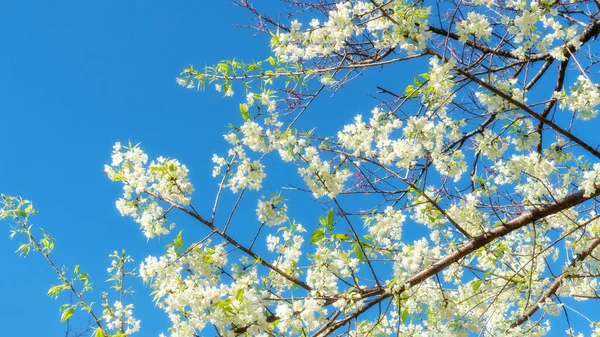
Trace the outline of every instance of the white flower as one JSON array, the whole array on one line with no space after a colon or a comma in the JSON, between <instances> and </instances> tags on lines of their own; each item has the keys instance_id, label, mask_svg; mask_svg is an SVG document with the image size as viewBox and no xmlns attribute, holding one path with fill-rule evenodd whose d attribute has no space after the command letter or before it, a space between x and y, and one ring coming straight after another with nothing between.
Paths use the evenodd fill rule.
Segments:
<instances>
[{"instance_id":1,"label":"white flower","mask_svg":"<svg viewBox=\"0 0 600 337\"><path fill-rule=\"evenodd\" d=\"M250 106L255 103L254 102L255 98L254 99L255 94L251 92L250 92L246 95L247 105Z\"/></svg>"},{"instance_id":2,"label":"white flower","mask_svg":"<svg viewBox=\"0 0 600 337\"><path fill-rule=\"evenodd\" d=\"M373 217L367 217L365 221L365 225L368 229L369 233L376 244L386 250L397 250L401 243L402 233L402 226L406 217L399 211L395 210L390 206L389 206L381 213L377 214Z\"/></svg>"},{"instance_id":3,"label":"white flower","mask_svg":"<svg viewBox=\"0 0 600 337\"><path fill-rule=\"evenodd\" d=\"M256 212L259 222L265 223L269 226L273 226L282 224L288 220L287 211L287 205L283 203L285 200L280 194L276 194L268 200L264 195L258 202Z\"/></svg>"},{"instance_id":4,"label":"white flower","mask_svg":"<svg viewBox=\"0 0 600 337\"><path fill-rule=\"evenodd\" d=\"M160 157L146 166L148 159L147 155L137 146L122 147L119 142L113 147L112 164L105 166L105 171L111 180L123 182L123 196L115 203L122 216L130 216L140 225L146 237L151 238L158 235L167 234L172 226L167 224L166 211L159 203L160 200L170 203L184 206L189 205L192 193L194 189L187 176L188 170L186 166L181 164L176 160Z\"/></svg>"},{"instance_id":5,"label":"white flower","mask_svg":"<svg viewBox=\"0 0 600 337\"><path fill-rule=\"evenodd\" d=\"M263 133L263 128L259 124L254 121L250 120L246 120L240 128L242 135L241 142L248 147L254 151L261 152L269 152L269 147L266 142Z\"/></svg>"},{"instance_id":6,"label":"white flower","mask_svg":"<svg viewBox=\"0 0 600 337\"><path fill-rule=\"evenodd\" d=\"M592 170L589 170L583 173L583 178L580 186L585 192L584 196L588 197L596 191L597 187L600 183L600 163L595 163Z\"/></svg>"},{"instance_id":7,"label":"white flower","mask_svg":"<svg viewBox=\"0 0 600 337\"><path fill-rule=\"evenodd\" d=\"M352 174L347 168L332 168L329 162L322 160L319 156L316 148L311 146L304 148L303 159L309 164L305 167L300 167L298 171L305 181L312 192L315 198L319 198L323 196L327 196L333 198L337 195L342 192L345 183Z\"/></svg>"},{"instance_id":8,"label":"white flower","mask_svg":"<svg viewBox=\"0 0 600 337\"><path fill-rule=\"evenodd\" d=\"M223 166L227 165L227 161L223 158L215 154L213 154L212 160L215 165L212 172L212 176L215 177L219 175Z\"/></svg>"},{"instance_id":9,"label":"white flower","mask_svg":"<svg viewBox=\"0 0 600 337\"><path fill-rule=\"evenodd\" d=\"M269 234L267 237L266 242L267 240L267 249L272 252L279 243L280 239L279 237Z\"/></svg>"},{"instance_id":10,"label":"white flower","mask_svg":"<svg viewBox=\"0 0 600 337\"><path fill-rule=\"evenodd\" d=\"M459 35L461 43L465 43L469 39L469 35L472 35L477 38L481 38L488 39L491 34L492 30L490 26L486 16L482 14L475 12L469 12L466 19L458 22L456 26L457 31Z\"/></svg>"},{"instance_id":11,"label":"white flower","mask_svg":"<svg viewBox=\"0 0 600 337\"><path fill-rule=\"evenodd\" d=\"M108 330L119 330L123 328L125 333L129 335L139 331L140 327L140 321L135 319L132 315L133 304L129 304L124 307L120 301L115 301L113 307L114 308L106 308L103 312L102 318L107 322L106 326Z\"/></svg>"},{"instance_id":12,"label":"white flower","mask_svg":"<svg viewBox=\"0 0 600 337\"><path fill-rule=\"evenodd\" d=\"M252 161L246 157L237 165L237 169L232 177L228 181L228 185L233 192L236 193L241 189L246 188L253 190L259 190L262 186L262 180L267 176L264 172L264 166L258 161Z\"/></svg>"},{"instance_id":13,"label":"white flower","mask_svg":"<svg viewBox=\"0 0 600 337\"><path fill-rule=\"evenodd\" d=\"M600 103L600 91L596 85L590 81L588 77L580 75L577 80L571 88L569 95L557 93L555 97L558 97L561 108L566 108L572 112L576 113L577 117L583 120L589 120L596 117L599 112L595 109Z\"/></svg>"}]
</instances>

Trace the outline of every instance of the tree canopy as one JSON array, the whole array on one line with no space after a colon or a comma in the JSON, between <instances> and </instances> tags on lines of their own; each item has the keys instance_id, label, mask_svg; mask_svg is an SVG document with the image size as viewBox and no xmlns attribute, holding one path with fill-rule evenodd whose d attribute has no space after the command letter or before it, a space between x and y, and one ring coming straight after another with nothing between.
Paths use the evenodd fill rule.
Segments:
<instances>
[{"instance_id":1,"label":"tree canopy","mask_svg":"<svg viewBox=\"0 0 600 337\"><path fill-rule=\"evenodd\" d=\"M115 205L122 215L131 218L149 240L163 236L171 242L160 256L148 256L133 273L128 254L115 252L109 270L119 300L113 303L101 296L102 312L93 307L89 275L75 267L67 272L57 267L51 255L55 239L29 224L36 211L28 200L4 195L1 216L11 222L12 234L28 240L16 250L23 255L36 250L44 256L62 281L47 292L53 296L72 291L75 301L62 307L62 320L68 320L79 307L91 314L94 336L128 336L139 330L140 323L125 296L124 278L139 277L153 290L155 302L173 324L164 336L182 337L201 336L540 336L565 331L552 329L558 324L574 337L583 332L600 337L600 317L592 302L599 299L600 217L597 213L600 178L600 153L593 135L600 102L599 65L600 1L444 0L297 1L283 0L276 6L235 0L236 10L247 10L253 18L246 28L270 36L271 55L260 61L230 59L211 66L184 68L176 83L191 90L216 90L239 103L239 111L218 111L232 116L230 130L220 141L228 143L229 151L214 154L204 145L201 155L212 156L213 176L218 187L213 200L197 200L184 158L149 158L140 145L117 143L103 172L124 189ZM326 103L352 84L374 74L386 76L386 84L363 88L365 95L349 99L372 100L372 108L357 115L343 115L340 129L331 118L318 118L337 107ZM297 217L288 216L294 206L305 207L306 202L317 206ZM187 235L185 228L201 225L201 236ZM583 316L588 326L571 324L572 316ZM268 183L278 169L286 174ZM244 233L230 230L243 223Z\"/></svg>"}]
</instances>

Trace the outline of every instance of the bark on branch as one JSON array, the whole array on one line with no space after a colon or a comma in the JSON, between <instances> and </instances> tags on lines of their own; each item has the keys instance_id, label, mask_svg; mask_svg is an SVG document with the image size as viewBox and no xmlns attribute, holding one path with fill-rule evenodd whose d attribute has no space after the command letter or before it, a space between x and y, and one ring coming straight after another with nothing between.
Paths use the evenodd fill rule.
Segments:
<instances>
[{"instance_id":1,"label":"bark on branch","mask_svg":"<svg viewBox=\"0 0 600 337\"><path fill-rule=\"evenodd\" d=\"M524 213L521 215L468 241L463 245L451 253L406 280L402 289L398 293L393 293L388 289L374 289L370 294L374 296L380 296L367 303L359 312L349 315L322 328L316 332L313 336L327 335L354 319L370 308L395 295L399 295L406 291L410 288L421 283L472 253L490 243L510 233L551 215L556 214L564 210L571 208L600 195L600 189L597 189L591 196L584 196L584 190L571 194L564 198L554 203L548 204Z\"/></svg>"}]
</instances>

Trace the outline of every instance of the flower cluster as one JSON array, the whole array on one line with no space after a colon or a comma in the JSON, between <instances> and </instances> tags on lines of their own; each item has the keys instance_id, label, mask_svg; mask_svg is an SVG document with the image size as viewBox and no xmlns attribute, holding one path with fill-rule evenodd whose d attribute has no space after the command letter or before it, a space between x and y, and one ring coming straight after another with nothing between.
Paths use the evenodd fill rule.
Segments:
<instances>
[{"instance_id":1,"label":"flower cluster","mask_svg":"<svg viewBox=\"0 0 600 337\"><path fill-rule=\"evenodd\" d=\"M366 156L372 156L376 153L372 148L372 143L376 132L376 128L379 123L375 120L372 120L373 124L367 125L362 119L362 115L357 115L353 124L345 125L343 130L338 133L339 143L346 149L350 151L352 155L357 156L363 155Z\"/></svg>"},{"instance_id":2,"label":"flower cluster","mask_svg":"<svg viewBox=\"0 0 600 337\"><path fill-rule=\"evenodd\" d=\"M298 264L302 255L302 247L304 240L303 236L306 231L302 225L297 223L292 223L289 228L281 228L283 231L280 236L277 236L269 234L266 239L267 249L278 254L277 258L273 264L288 275L297 278L300 274L299 266ZM295 285L286 279L280 274L272 272L268 278L271 284L278 294L281 294L284 290L288 290Z\"/></svg>"},{"instance_id":3,"label":"flower cluster","mask_svg":"<svg viewBox=\"0 0 600 337\"><path fill-rule=\"evenodd\" d=\"M186 206L190 204L191 194L194 189L187 176L188 169L176 160L161 157L147 165L148 159L147 155L137 146L122 147L120 143L116 143L113 149L111 165L105 165L104 170L111 180L123 182L123 196L115 203L122 216L130 216L140 225L146 237L151 238L158 235L169 233L170 228L167 227L166 215L168 211L161 206L160 201L165 202L171 206Z\"/></svg>"},{"instance_id":4,"label":"flower cluster","mask_svg":"<svg viewBox=\"0 0 600 337\"><path fill-rule=\"evenodd\" d=\"M288 220L287 211L287 205L283 203L285 200L280 194L276 194L269 199L264 196L258 201L258 205L256 211L257 216L259 222L267 224L269 226L274 226L282 224Z\"/></svg>"},{"instance_id":5,"label":"flower cluster","mask_svg":"<svg viewBox=\"0 0 600 337\"><path fill-rule=\"evenodd\" d=\"M328 12L327 19L322 23L317 19L313 19L310 23L311 28L304 31L301 30L302 24L296 20L292 21L289 32L275 34L271 42L275 55L285 62L297 62L301 60L308 60L320 57L325 57L344 48L353 35L358 35L365 32L371 35L378 49L399 47L410 53L414 53L424 48L426 39L431 35L427 30L427 18L429 14L429 8L415 7L400 1L393 1L393 4L387 4L381 8L377 8L367 1L346 1L337 3L333 9ZM389 11L389 15L382 15L382 11Z\"/></svg>"},{"instance_id":6,"label":"flower cluster","mask_svg":"<svg viewBox=\"0 0 600 337\"><path fill-rule=\"evenodd\" d=\"M455 95L453 92L454 83L451 71L456 62L453 59L446 62L442 62L436 57L432 57L429 62L430 67L430 71L422 76L428 81L419 92L426 106L431 110L435 110L440 115L445 116L446 109L446 105L451 102Z\"/></svg>"},{"instance_id":7,"label":"flower cluster","mask_svg":"<svg viewBox=\"0 0 600 337\"><path fill-rule=\"evenodd\" d=\"M342 249L338 241L328 240L325 239L319 242L313 256L310 267L308 268L306 278L307 282L313 289L313 294L318 295L333 295L339 293L339 286L340 278L346 278L351 277L360 270L359 264L359 260L353 256L353 252Z\"/></svg>"},{"instance_id":8,"label":"flower cluster","mask_svg":"<svg viewBox=\"0 0 600 337\"><path fill-rule=\"evenodd\" d=\"M569 94L563 93L556 93L555 98L556 96L559 100L561 108L566 108L570 111L575 113L577 117L583 120L589 120L595 118L599 112L595 109L600 103L600 89L586 76L580 75L577 80L571 88Z\"/></svg>"},{"instance_id":9,"label":"flower cluster","mask_svg":"<svg viewBox=\"0 0 600 337\"><path fill-rule=\"evenodd\" d=\"M329 12L328 16L328 20L321 25L317 18L310 22L312 29L305 32L300 31L301 25L298 21L293 21L290 26L290 31L276 35L272 41L273 51L281 60L286 61L296 62L301 59L310 59L321 56L326 56L333 52L341 50L345 45L347 39L351 37L354 33L359 33L360 29L353 24L352 19L353 19L352 6L350 2L343 2L336 4L335 9Z\"/></svg>"},{"instance_id":10,"label":"flower cluster","mask_svg":"<svg viewBox=\"0 0 600 337\"><path fill-rule=\"evenodd\" d=\"M339 144L348 152L354 156L375 157L379 157L379 160L386 164L395 160L396 155L392 147L393 142L390 138L392 132L402 126L402 122L397 118L392 115L386 113L378 108L374 108L368 124L362 120L362 115L358 115L354 117L355 122L344 126L343 130L337 134Z\"/></svg>"},{"instance_id":11,"label":"flower cluster","mask_svg":"<svg viewBox=\"0 0 600 337\"><path fill-rule=\"evenodd\" d=\"M544 15L544 9L540 7L538 2L531 2L529 7L526 1L516 0L506 3L510 6L518 10L518 14L513 18L506 16L501 17L502 23L508 26L508 32L514 35L512 39L519 46L512 51L516 56L523 57L527 51L539 44L542 49L545 46L540 43L540 33L536 26L537 24Z\"/></svg>"},{"instance_id":12,"label":"flower cluster","mask_svg":"<svg viewBox=\"0 0 600 337\"><path fill-rule=\"evenodd\" d=\"M493 93L478 91L474 94L480 103L487 107L487 111L498 114L498 117L502 119L512 119L516 116L510 114L512 105L500 96ZM516 87L518 81L516 78L506 79L499 79L495 74L491 74L489 83L494 85L495 88L508 94L514 99L518 101L524 101L526 92L524 92L520 89Z\"/></svg>"},{"instance_id":13,"label":"flower cluster","mask_svg":"<svg viewBox=\"0 0 600 337\"><path fill-rule=\"evenodd\" d=\"M128 335L132 334L140 330L140 321L134 318L132 314L132 310L134 306L131 304L125 305L124 307L120 301L115 301L112 308L108 307L103 311L102 317L106 322L107 329L115 331L121 331Z\"/></svg>"},{"instance_id":14,"label":"flower cluster","mask_svg":"<svg viewBox=\"0 0 600 337\"><path fill-rule=\"evenodd\" d=\"M516 184L513 189L523 196L524 201L535 204L540 198L549 194L558 197L564 196L567 190L563 190L551 188L554 185L550 183L550 178L556 171L555 163L545 158L541 158L538 154L531 152L526 155L513 155L508 161L500 160L492 167L496 174L493 181L498 185L511 184Z\"/></svg>"},{"instance_id":15,"label":"flower cluster","mask_svg":"<svg viewBox=\"0 0 600 337\"><path fill-rule=\"evenodd\" d=\"M325 196L333 198L342 192L345 183L352 174L349 169L340 167L331 167L330 163L321 159L316 148L310 145L309 147L305 148L301 158L309 165L306 167L300 167L298 171L305 181L316 199Z\"/></svg>"},{"instance_id":16,"label":"flower cluster","mask_svg":"<svg viewBox=\"0 0 600 337\"><path fill-rule=\"evenodd\" d=\"M494 161L501 157L508 148L509 142L505 141L501 136L497 135L491 130L484 130L483 132L475 136L474 141L478 153L479 153Z\"/></svg>"},{"instance_id":17,"label":"flower cluster","mask_svg":"<svg viewBox=\"0 0 600 337\"><path fill-rule=\"evenodd\" d=\"M256 152L268 152L269 148L265 140L263 132L263 128L257 123L248 119L240 128L240 132L241 132L243 136L241 140L241 143Z\"/></svg>"},{"instance_id":18,"label":"flower cluster","mask_svg":"<svg viewBox=\"0 0 600 337\"><path fill-rule=\"evenodd\" d=\"M488 214L480 211L478 208L478 200L481 196L477 193L472 193L464 196L462 200L457 204L453 205L447 210L447 214L460 226L471 235L475 236L479 235L484 231L489 229L489 225L487 223Z\"/></svg>"},{"instance_id":19,"label":"flower cluster","mask_svg":"<svg viewBox=\"0 0 600 337\"><path fill-rule=\"evenodd\" d=\"M401 245L402 231L402 226L406 217L402 212L395 210L390 206L385 208L383 212L375 215L366 217L365 221L365 225L368 229L369 234L376 245L383 249L388 251L397 249Z\"/></svg>"},{"instance_id":20,"label":"flower cluster","mask_svg":"<svg viewBox=\"0 0 600 337\"><path fill-rule=\"evenodd\" d=\"M417 193L412 201L413 211L410 218L417 223L425 225L432 229L434 229L446 222L446 220L443 215L435 206L432 202L439 202L439 191L435 191L433 187L429 187L422 193Z\"/></svg>"},{"instance_id":21,"label":"flower cluster","mask_svg":"<svg viewBox=\"0 0 600 337\"><path fill-rule=\"evenodd\" d=\"M412 245L404 244L401 249L394 257L394 277L398 280L404 280L416 273L421 269L430 265L441 255L441 250L439 246L433 246L428 243L427 239L423 238L415 241ZM394 286L398 286L398 284L394 284Z\"/></svg>"},{"instance_id":22,"label":"flower cluster","mask_svg":"<svg viewBox=\"0 0 600 337\"><path fill-rule=\"evenodd\" d=\"M457 31L461 42L464 43L469 39L469 35L472 35L476 38L483 38L488 40L492 32L492 28L490 26L486 16L480 13L474 12L469 12L465 20L459 21L456 26Z\"/></svg>"},{"instance_id":23,"label":"flower cluster","mask_svg":"<svg viewBox=\"0 0 600 337\"><path fill-rule=\"evenodd\" d=\"M600 185L600 163L595 163L592 169L584 172L583 174L583 178L581 182L581 187L585 192L585 196L589 196L596 191L598 185Z\"/></svg>"},{"instance_id":24,"label":"flower cluster","mask_svg":"<svg viewBox=\"0 0 600 337\"><path fill-rule=\"evenodd\" d=\"M322 323L326 321L327 315L327 311L323 305L324 300L319 300L311 298L306 298L308 299L294 301L290 304L286 302L280 302L277 306L275 312L278 317L280 317L280 324L278 324L278 330L284 335L290 335L300 333L307 330L312 331L316 330Z\"/></svg>"},{"instance_id":25,"label":"flower cluster","mask_svg":"<svg viewBox=\"0 0 600 337\"><path fill-rule=\"evenodd\" d=\"M212 160L216 164L213 169L213 176L221 175L222 167L227 166L225 174L228 178L226 186L230 188L232 192L237 193L239 190L248 188L254 190L259 190L262 186L262 182L266 175L264 171L264 165L258 160L253 160L247 156L247 154L243 147L244 143L250 144L255 148L261 147L265 144L260 135L260 129L254 125L243 129L248 133L247 137L244 133L242 140L239 139L237 133L233 132L225 135L225 138L232 146L228 153L227 159L214 154Z\"/></svg>"}]
</instances>

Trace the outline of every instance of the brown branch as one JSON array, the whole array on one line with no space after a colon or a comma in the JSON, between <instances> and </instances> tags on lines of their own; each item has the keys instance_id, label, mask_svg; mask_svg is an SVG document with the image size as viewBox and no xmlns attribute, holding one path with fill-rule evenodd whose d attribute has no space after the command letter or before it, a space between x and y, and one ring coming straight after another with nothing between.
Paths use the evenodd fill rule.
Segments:
<instances>
[{"instance_id":1,"label":"brown branch","mask_svg":"<svg viewBox=\"0 0 600 337\"><path fill-rule=\"evenodd\" d=\"M453 67L457 72L502 98L511 104L521 109L539 121L544 123L549 126L557 132L569 139L584 149L597 158L600 159L600 152L570 132L557 125L557 124L538 113L525 104L516 100L508 94L504 92L492 85L480 79L459 67ZM439 55L433 51L430 51L435 55Z\"/></svg>"},{"instance_id":2,"label":"brown branch","mask_svg":"<svg viewBox=\"0 0 600 337\"><path fill-rule=\"evenodd\" d=\"M559 276L539 299L524 314L511 324L511 329L522 324L529 319L539 310L542 303L551 297L554 296L562 284L563 280L569 276L564 272ZM574 260L570 263L569 267L574 267L577 263L582 261L589 256L598 245L600 245L600 238L594 238L588 245L585 250L578 254Z\"/></svg>"},{"instance_id":3,"label":"brown branch","mask_svg":"<svg viewBox=\"0 0 600 337\"><path fill-rule=\"evenodd\" d=\"M568 63L570 58L568 58L561 62L559 66L558 75L553 92L557 92L563 89L565 76ZM557 98L553 96L547 104L541 114L542 117L547 118L551 110L555 105L557 101ZM544 124L541 120L538 124L536 131L540 136L540 141L537 148L538 153L542 152L542 139L543 124Z\"/></svg>"},{"instance_id":4,"label":"brown branch","mask_svg":"<svg viewBox=\"0 0 600 337\"><path fill-rule=\"evenodd\" d=\"M275 272L289 281L306 290L311 292L312 288L308 284L288 274L277 267L269 263L258 254L242 245L223 231L218 228L211 222L202 217L201 215L182 206L159 197L158 195L145 191L149 195L151 195L169 204L173 207L185 213L194 218L220 236L231 245L240 250L257 261L259 263Z\"/></svg>"},{"instance_id":5,"label":"brown branch","mask_svg":"<svg viewBox=\"0 0 600 337\"><path fill-rule=\"evenodd\" d=\"M479 44L478 44L471 40L467 40L464 44L485 53L492 54L514 59L518 59L518 57L514 55L509 51L502 49L496 48L492 48ZM428 29L432 32L445 37L448 37L454 40L459 41L460 37L456 34L441 28L429 25Z\"/></svg>"},{"instance_id":6,"label":"brown branch","mask_svg":"<svg viewBox=\"0 0 600 337\"><path fill-rule=\"evenodd\" d=\"M493 241L543 218L573 207L600 195L600 189L597 189L591 196L584 196L584 191L574 193L554 203L548 204L524 213L517 217L503 224L469 240L463 245L431 265L406 280L403 287L399 292L393 293L388 289L374 290L371 294L379 297L368 303L359 311L323 327L316 333L313 336L323 335L334 331L348 322L354 319L367 310L377 304L393 296L397 296L403 293L412 287L421 283L440 272L444 269L462 259Z\"/></svg>"}]
</instances>

